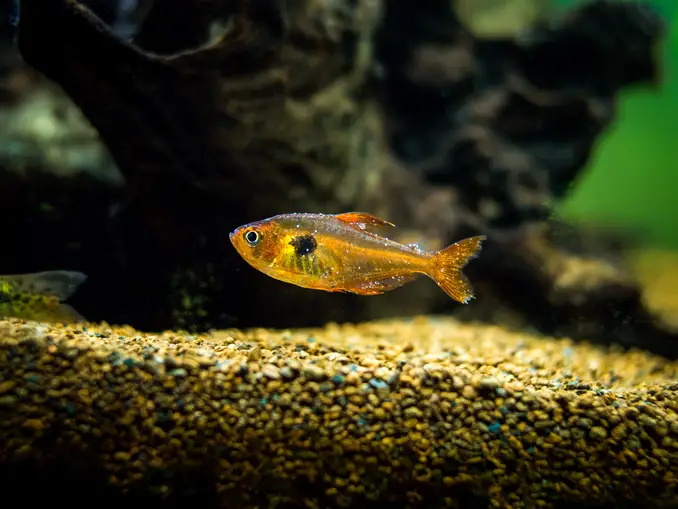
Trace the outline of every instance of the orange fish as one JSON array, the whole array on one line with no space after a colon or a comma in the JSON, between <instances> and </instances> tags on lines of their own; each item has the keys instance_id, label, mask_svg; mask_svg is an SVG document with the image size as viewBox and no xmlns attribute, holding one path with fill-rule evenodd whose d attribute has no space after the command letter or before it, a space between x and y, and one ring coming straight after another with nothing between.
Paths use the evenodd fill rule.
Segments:
<instances>
[{"instance_id":1,"label":"orange fish","mask_svg":"<svg viewBox=\"0 0 678 509\"><path fill-rule=\"evenodd\" d=\"M425 252L414 246L408 246L382 236L378 232L395 225L366 213L351 212L336 215L320 214L283 214L239 227L230 234L230 240L240 255L254 268L275 279L306 288L335 292L347 292L363 295L377 295L394 289L412 281L422 274L431 278L452 298L464 304L474 297L473 288L460 270L481 251L481 244L485 236L467 238L437 252Z\"/></svg>"}]
</instances>

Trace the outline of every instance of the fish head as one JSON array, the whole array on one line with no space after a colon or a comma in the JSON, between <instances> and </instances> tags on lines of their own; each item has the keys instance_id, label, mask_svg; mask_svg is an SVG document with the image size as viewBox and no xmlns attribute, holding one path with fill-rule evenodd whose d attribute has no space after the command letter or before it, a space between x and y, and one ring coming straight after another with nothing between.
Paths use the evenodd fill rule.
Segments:
<instances>
[{"instance_id":1,"label":"fish head","mask_svg":"<svg viewBox=\"0 0 678 509\"><path fill-rule=\"evenodd\" d=\"M237 228L229 234L230 240L236 250L244 260L254 267L260 270L272 264L280 248L281 238L284 237L281 225L274 219L268 219L247 224Z\"/></svg>"}]
</instances>

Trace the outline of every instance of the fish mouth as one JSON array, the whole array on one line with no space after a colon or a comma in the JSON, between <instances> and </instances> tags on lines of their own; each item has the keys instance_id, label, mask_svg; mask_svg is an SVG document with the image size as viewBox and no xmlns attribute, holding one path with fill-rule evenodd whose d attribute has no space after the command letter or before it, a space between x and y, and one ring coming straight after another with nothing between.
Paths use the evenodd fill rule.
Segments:
<instances>
[{"instance_id":1,"label":"fish mouth","mask_svg":"<svg viewBox=\"0 0 678 509\"><path fill-rule=\"evenodd\" d=\"M229 233L229 238L232 243L234 243L235 238L234 240L235 234L236 232L234 231Z\"/></svg>"}]
</instances>

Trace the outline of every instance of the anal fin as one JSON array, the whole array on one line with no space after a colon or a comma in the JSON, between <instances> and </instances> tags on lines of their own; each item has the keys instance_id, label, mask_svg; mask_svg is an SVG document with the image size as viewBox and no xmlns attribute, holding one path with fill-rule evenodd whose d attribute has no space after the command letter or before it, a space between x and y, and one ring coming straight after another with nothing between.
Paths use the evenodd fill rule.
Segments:
<instances>
[{"instance_id":1,"label":"anal fin","mask_svg":"<svg viewBox=\"0 0 678 509\"><path fill-rule=\"evenodd\" d=\"M348 287L342 290L359 295L379 295L404 285L415 280L420 275L411 273L397 276L393 276L380 280L364 282L354 286Z\"/></svg>"},{"instance_id":2,"label":"anal fin","mask_svg":"<svg viewBox=\"0 0 678 509\"><path fill-rule=\"evenodd\" d=\"M26 309L22 312L17 314L21 318L34 320L39 322L56 323L63 323L70 324L87 321L87 320L71 306L65 303L60 303L55 306L44 307L35 309Z\"/></svg>"}]
</instances>

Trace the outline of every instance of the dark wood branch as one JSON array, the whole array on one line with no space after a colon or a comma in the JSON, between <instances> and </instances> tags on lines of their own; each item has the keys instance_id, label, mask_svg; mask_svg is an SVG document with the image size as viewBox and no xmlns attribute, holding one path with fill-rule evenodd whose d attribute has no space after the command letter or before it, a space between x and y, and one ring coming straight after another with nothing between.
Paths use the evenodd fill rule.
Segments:
<instances>
[{"instance_id":1,"label":"dark wood branch","mask_svg":"<svg viewBox=\"0 0 678 509\"><path fill-rule=\"evenodd\" d=\"M569 254L543 237L535 242L526 226L543 220L584 166L596 140L614 117L616 96L622 87L658 81L659 69L652 52L663 31L658 18L635 5L595 2L558 23L541 25L519 40L484 41L465 31L445 0L417 7L395 0L380 2L271 2L249 1L155 2L133 45L118 38L91 12L73 0L22 0L18 46L27 62L63 88L100 134L126 179L125 206L105 225L123 256L107 259L131 299L117 315L93 304L80 311L92 319L123 316L139 327L254 325L288 326L439 310L460 310L492 321L507 309L543 331L644 346L678 356L673 334L651 324L651 314L640 305L638 288L620 270L617 283L563 290L558 285L558 267ZM248 268L230 246L227 233L239 224L285 211L338 211L364 209L446 244L478 230L490 234L486 253L468 269L482 301L494 303L494 313L484 314L483 305L457 308L426 280L376 299L313 292L278 283ZM583 316L581 331L570 328Z\"/></svg>"}]
</instances>

